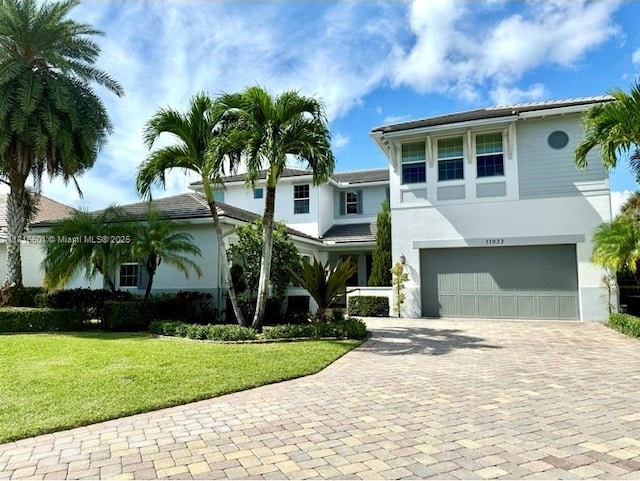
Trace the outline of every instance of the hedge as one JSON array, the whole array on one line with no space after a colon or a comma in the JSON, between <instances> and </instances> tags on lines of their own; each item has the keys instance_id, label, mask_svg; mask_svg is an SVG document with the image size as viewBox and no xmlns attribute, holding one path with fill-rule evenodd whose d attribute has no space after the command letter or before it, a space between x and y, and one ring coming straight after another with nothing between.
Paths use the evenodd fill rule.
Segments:
<instances>
[{"instance_id":1,"label":"hedge","mask_svg":"<svg viewBox=\"0 0 640 481\"><path fill-rule=\"evenodd\" d=\"M119 301L107 301L104 305L104 312L102 320L102 326L106 329L114 331L143 331L148 329L151 321L162 318L174 301L170 299Z\"/></svg>"},{"instance_id":2,"label":"hedge","mask_svg":"<svg viewBox=\"0 0 640 481\"><path fill-rule=\"evenodd\" d=\"M389 299L385 296L351 296L348 301L348 314L356 316L381 317L389 317Z\"/></svg>"},{"instance_id":3,"label":"hedge","mask_svg":"<svg viewBox=\"0 0 640 481\"><path fill-rule=\"evenodd\" d=\"M310 338L364 339L366 338L367 332L365 323L358 319L350 318L346 319L325 322L315 322L304 325L293 325L289 324L269 327L265 328L263 334L264 338L269 339Z\"/></svg>"},{"instance_id":4,"label":"hedge","mask_svg":"<svg viewBox=\"0 0 640 481\"><path fill-rule=\"evenodd\" d=\"M258 336L254 329L237 325L210 325L188 324L176 321L164 321L158 320L150 323L149 330L153 334L170 336L185 337L192 339L203 340L226 341L234 341L253 340Z\"/></svg>"},{"instance_id":5,"label":"hedge","mask_svg":"<svg viewBox=\"0 0 640 481\"><path fill-rule=\"evenodd\" d=\"M629 336L636 337L640 337L640 318L627 314L623 314L613 313L610 317L608 322L608 326L620 332Z\"/></svg>"},{"instance_id":6,"label":"hedge","mask_svg":"<svg viewBox=\"0 0 640 481\"><path fill-rule=\"evenodd\" d=\"M46 308L33 308L15 307L13 308L4 308L0 309L0 332L37 332L60 331L78 331L83 329L83 317L78 311Z\"/></svg>"},{"instance_id":7,"label":"hedge","mask_svg":"<svg viewBox=\"0 0 640 481\"><path fill-rule=\"evenodd\" d=\"M21 307L37 307L36 300L36 296L43 293L44 289L40 287L5 287L0 290L0 305L4 306Z\"/></svg>"},{"instance_id":8,"label":"hedge","mask_svg":"<svg viewBox=\"0 0 640 481\"><path fill-rule=\"evenodd\" d=\"M102 289L96 289L78 288L55 291L50 293L37 294L36 299L38 307L45 307L57 309L73 309L80 312L85 320L96 319L103 319L104 313L105 303L109 301L124 301L136 299L132 293L124 291L113 291Z\"/></svg>"}]
</instances>

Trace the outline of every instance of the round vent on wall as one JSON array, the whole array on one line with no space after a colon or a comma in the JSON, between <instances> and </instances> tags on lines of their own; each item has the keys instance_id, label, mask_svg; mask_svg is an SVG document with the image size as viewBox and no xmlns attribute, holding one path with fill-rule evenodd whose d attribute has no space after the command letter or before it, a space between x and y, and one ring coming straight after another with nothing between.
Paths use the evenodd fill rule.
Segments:
<instances>
[{"instance_id":1,"label":"round vent on wall","mask_svg":"<svg viewBox=\"0 0 640 481\"><path fill-rule=\"evenodd\" d=\"M548 135L548 144L551 148L556 149L562 149L568 144L569 138L566 132L562 131L555 131Z\"/></svg>"}]
</instances>

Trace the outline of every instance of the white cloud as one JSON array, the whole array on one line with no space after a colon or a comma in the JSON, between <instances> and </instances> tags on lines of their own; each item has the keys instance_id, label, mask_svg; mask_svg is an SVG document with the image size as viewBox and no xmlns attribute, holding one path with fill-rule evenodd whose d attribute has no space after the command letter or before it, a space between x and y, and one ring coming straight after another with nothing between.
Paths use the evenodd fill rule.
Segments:
<instances>
[{"instance_id":1,"label":"white cloud","mask_svg":"<svg viewBox=\"0 0 640 481\"><path fill-rule=\"evenodd\" d=\"M632 54L632 62L635 64L640 64L640 48L637 48Z\"/></svg>"},{"instance_id":2,"label":"white cloud","mask_svg":"<svg viewBox=\"0 0 640 481\"><path fill-rule=\"evenodd\" d=\"M346 135L340 133L336 133L332 138L332 148L335 149L339 149L345 147L350 141L350 137Z\"/></svg>"},{"instance_id":3,"label":"white cloud","mask_svg":"<svg viewBox=\"0 0 640 481\"><path fill-rule=\"evenodd\" d=\"M389 115L384 118L383 121L384 124L392 124L402 122L410 119L411 117L410 115L406 114L404 115Z\"/></svg>"},{"instance_id":4,"label":"white cloud","mask_svg":"<svg viewBox=\"0 0 640 481\"><path fill-rule=\"evenodd\" d=\"M611 199L612 216L615 218L620 212L621 207L629 198L634 192L627 190L622 191L611 191L610 195Z\"/></svg>"},{"instance_id":5,"label":"white cloud","mask_svg":"<svg viewBox=\"0 0 640 481\"><path fill-rule=\"evenodd\" d=\"M524 90L517 87L498 86L491 90L490 95L492 102L496 105L506 105L527 102L531 102L539 100L545 96L546 92L544 85L537 83Z\"/></svg>"},{"instance_id":6,"label":"white cloud","mask_svg":"<svg viewBox=\"0 0 640 481\"><path fill-rule=\"evenodd\" d=\"M455 96L468 101L479 100L482 87L488 83L498 88L510 88L528 71L544 64L550 64L565 68L574 67L588 51L601 44L616 33L610 16L617 7L617 2L560 1L534 2L526 5L523 11L501 18L496 23L474 21L478 16L479 4L464 4L458 1L427 2L413 0L409 14L411 28L416 37L415 45L397 62L395 84L408 85L422 92L437 92Z\"/></svg>"}]
</instances>

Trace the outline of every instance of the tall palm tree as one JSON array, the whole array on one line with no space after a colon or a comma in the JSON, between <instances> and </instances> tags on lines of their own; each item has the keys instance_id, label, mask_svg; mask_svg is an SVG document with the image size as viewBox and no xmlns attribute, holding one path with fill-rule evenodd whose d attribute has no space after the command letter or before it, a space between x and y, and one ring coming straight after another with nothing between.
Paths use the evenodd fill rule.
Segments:
<instances>
[{"instance_id":1,"label":"tall palm tree","mask_svg":"<svg viewBox=\"0 0 640 481\"><path fill-rule=\"evenodd\" d=\"M640 180L640 82L636 82L628 94L619 88L610 91L613 101L593 106L583 117L583 124L585 132L585 139L575 148L574 159L579 168L587 168L587 155L595 146L600 146L602 163L609 169L616 167L619 156L629 155L630 166Z\"/></svg>"},{"instance_id":2,"label":"tall palm tree","mask_svg":"<svg viewBox=\"0 0 640 481\"><path fill-rule=\"evenodd\" d=\"M241 157L247 164L247 184L254 187L262 169L266 169L266 192L263 219L263 247L256 308L252 326L259 329L264 317L272 255L276 187L289 159L293 157L313 170L313 183L317 185L328 181L334 169L335 161L330 145L330 134L323 104L314 98L300 95L297 91L286 91L274 98L269 92L258 86L252 86L240 93L222 95L219 99L220 106L223 110L221 134L212 145L214 158L224 154L237 160Z\"/></svg>"},{"instance_id":3,"label":"tall palm tree","mask_svg":"<svg viewBox=\"0 0 640 481\"><path fill-rule=\"evenodd\" d=\"M194 244L192 236L182 230L180 225L172 221L157 210L150 209L145 220L137 223L131 246L131 257L138 260L147 274L144 298L148 298L151 292L154 278L158 267L163 261L180 271L188 278L190 271L195 271L198 276L202 276L202 268L186 255L201 257L202 253L198 246Z\"/></svg>"},{"instance_id":4,"label":"tall palm tree","mask_svg":"<svg viewBox=\"0 0 640 481\"><path fill-rule=\"evenodd\" d=\"M67 182L91 167L112 128L105 106L91 87L95 83L120 96L124 93L122 87L105 72L95 67L101 49L92 38L103 33L88 25L68 19L69 12L78 4L77 0L43 3L32 0L0 0L0 174L8 180L10 187L7 203L8 242L7 247L7 275L4 286L22 286L22 273L20 251L20 236L25 227L24 202L25 183L29 175L33 177L35 190L39 191L43 173L61 177Z\"/></svg>"},{"instance_id":5,"label":"tall palm tree","mask_svg":"<svg viewBox=\"0 0 640 481\"><path fill-rule=\"evenodd\" d=\"M227 253L224 247L224 237L213 193L214 186L220 183L220 176L224 172L223 157L207 154L209 146L216 134L214 130L217 122L213 100L203 93L199 93L191 99L188 111L184 114L169 108L158 110L145 126L144 137L147 146L150 150L162 134L170 134L177 140L176 144L153 151L139 168L137 176L137 191L145 198L151 198L151 189L155 184L165 189L165 176L168 170L179 169L195 172L201 178L205 198L208 204L212 217L222 260L225 283L234 312L239 324L244 325L245 321L238 304Z\"/></svg>"},{"instance_id":6,"label":"tall palm tree","mask_svg":"<svg viewBox=\"0 0 640 481\"><path fill-rule=\"evenodd\" d=\"M49 288L62 288L78 273L84 271L87 280L93 280L97 274L101 274L108 289L115 291L114 266L131 259L131 246L126 243L110 243L110 237L122 237L131 234L134 226L128 223L124 212L121 208L112 206L97 214L81 210L76 210L72 216L55 223L48 235L51 241L43 244L44 259L42 265L45 275L45 286ZM108 242L103 242L105 235Z\"/></svg>"}]
</instances>

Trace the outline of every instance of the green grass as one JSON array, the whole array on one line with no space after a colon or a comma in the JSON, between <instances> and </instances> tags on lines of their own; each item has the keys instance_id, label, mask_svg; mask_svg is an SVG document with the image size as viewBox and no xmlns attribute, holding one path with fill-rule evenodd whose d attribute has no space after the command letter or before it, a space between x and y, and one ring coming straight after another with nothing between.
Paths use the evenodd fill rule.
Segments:
<instances>
[{"instance_id":1,"label":"green grass","mask_svg":"<svg viewBox=\"0 0 640 481\"><path fill-rule=\"evenodd\" d=\"M262 344L218 344L169 339L160 339L144 334L96 333L70 333L66 334L26 334L0 335L0 443L13 440L212 397L249 388L315 373L358 345L361 341L320 341Z\"/></svg>"}]
</instances>

